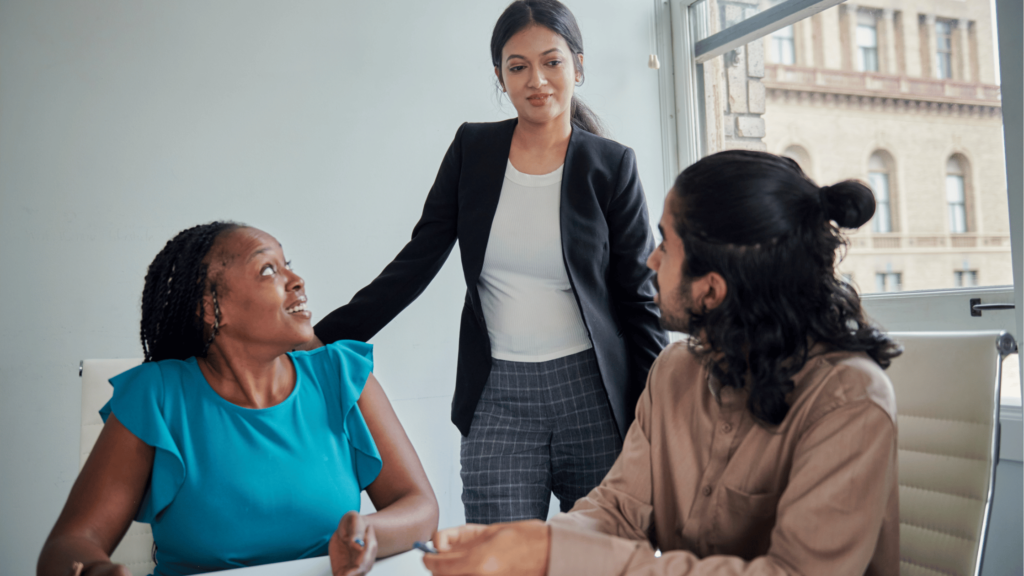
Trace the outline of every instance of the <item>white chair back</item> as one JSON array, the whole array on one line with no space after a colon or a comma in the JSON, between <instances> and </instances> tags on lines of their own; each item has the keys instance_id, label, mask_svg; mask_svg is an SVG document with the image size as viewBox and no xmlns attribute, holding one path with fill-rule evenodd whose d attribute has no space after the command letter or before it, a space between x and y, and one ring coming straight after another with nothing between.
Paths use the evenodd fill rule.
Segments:
<instances>
[{"instance_id":1,"label":"white chair back","mask_svg":"<svg viewBox=\"0 0 1024 576\"><path fill-rule=\"evenodd\" d=\"M140 364L142 359L102 359L82 361L80 371L82 379L82 424L80 442L80 468L84 465L103 427L103 422L98 412L112 396L113 389L108 380L112 377ZM112 560L127 566L134 576L146 576L154 570L155 565L152 560L153 540L151 526L143 523L133 522L130 528L112 554Z\"/></svg>"},{"instance_id":2,"label":"white chair back","mask_svg":"<svg viewBox=\"0 0 1024 576\"><path fill-rule=\"evenodd\" d=\"M999 383L1002 357L1014 340L1008 334L997 332L936 332L932 333L890 333L892 337L904 346L904 354L894 360L887 372L894 386L897 401L901 576L976 576L980 574L982 554L990 511L998 452Z\"/></svg>"}]
</instances>

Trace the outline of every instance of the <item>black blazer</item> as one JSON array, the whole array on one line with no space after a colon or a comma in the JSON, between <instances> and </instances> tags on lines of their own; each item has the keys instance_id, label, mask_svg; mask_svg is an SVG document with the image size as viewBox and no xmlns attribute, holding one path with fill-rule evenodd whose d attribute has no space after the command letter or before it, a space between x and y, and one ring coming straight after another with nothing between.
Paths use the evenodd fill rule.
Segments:
<instances>
[{"instance_id":1,"label":"black blazer","mask_svg":"<svg viewBox=\"0 0 1024 576\"><path fill-rule=\"evenodd\" d=\"M561 187L560 221L563 256L567 273L595 351L601 376L622 437L634 418L635 405L645 385L649 368L668 340L659 323L659 312L653 301L652 273L644 264L654 245L633 150L580 129L573 130L567 150ZM451 419L463 435L468 435L476 407L491 368L491 349L477 287L492 223L498 203L517 119L494 123L462 124L445 156L410 241L380 275L343 306L330 313L315 326L316 335L326 344L340 339L367 341L421 294L441 268L458 239L467 289L461 320L456 387Z\"/></svg>"}]
</instances>

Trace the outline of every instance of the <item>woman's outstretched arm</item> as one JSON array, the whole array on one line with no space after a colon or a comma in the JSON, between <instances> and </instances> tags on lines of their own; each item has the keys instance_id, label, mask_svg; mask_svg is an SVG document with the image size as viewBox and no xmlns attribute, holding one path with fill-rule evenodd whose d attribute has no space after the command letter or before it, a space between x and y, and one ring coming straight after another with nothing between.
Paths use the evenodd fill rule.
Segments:
<instances>
[{"instance_id":1,"label":"woman's outstretched arm","mask_svg":"<svg viewBox=\"0 0 1024 576\"><path fill-rule=\"evenodd\" d=\"M439 511L436 498L417 455L380 384L370 373L358 404L382 458L383 467L376 480L365 489L378 512L365 516L367 524L373 527L378 543L378 557L384 557L411 549L414 541L428 541L438 525Z\"/></svg>"},{"instance_id":2,"label":"woman's outstretched arm","mask_svg":"<svg viewBox=\"0 0 1024 576\"><path fill-rule=\"evenodd\" d=\"M83 575L90 576L104 574L131 576L126 567L111 565L109 556L128 529L144 496L147 483L151 474L155 450L134 435L111 414L72 489L65 505L54 527L43 546L37 567L37 576L67 576L74 573L72 567L76 561L84 565Z\"/></svg>"},{"instance_id":3,"label":"woman's outstretched arm","mask_svg":"<svg viewBox=\"0 0 1024 576\"><path fill-rule=\"evenodd\" d=\"M355 294L349 303L334 310L318 322L314 327L317 339L328 344L343 339L367 342L422 293L443 266L456 242L459 210L458 193L462 167L462 135L466 124L462 124L458 130L452 143L447 151L425 202L421 217L413 229L411 239L375 279ZM305 349L314 348L314 344L307 344Z\"/></svg>"}]
</instances>

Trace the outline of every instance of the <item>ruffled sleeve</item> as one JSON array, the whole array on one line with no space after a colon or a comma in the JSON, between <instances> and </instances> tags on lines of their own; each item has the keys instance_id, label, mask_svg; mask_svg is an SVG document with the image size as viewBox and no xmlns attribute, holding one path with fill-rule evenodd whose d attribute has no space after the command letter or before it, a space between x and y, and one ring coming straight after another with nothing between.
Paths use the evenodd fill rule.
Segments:
<instances>
[{"instance_id":1,"label":"ruffled sleeve","mask_svg":"<svg viewBox=\"0 0 1024 576\"><path fill-rule=\"evenodd\" d=\"M108 380L114 388L113 397L99 412L105 423L112 411L118 420L133 434L145 443L155 448L155 452L151 482L135 519L140 522L153 523L159 514L173 501L184 481L186 472L183 458L164 416L164 392L166 387L165 376L158 363L144 363Z\"/></svg>"},{"instance_id":2,"label":"ruffled sleeve","mask_svg":"<svg viewBox=\"0 0 1024 576\"><path fill-rule=\"evenodd\" d=\"M382 459L357 403L373 367L372 345L355 341L338 341L323 347L328 355L339 379L338 387L345 431L354 450L354 464L360 490L364 489L377 478L382 468Z\"/></svg>"}]
</instances>

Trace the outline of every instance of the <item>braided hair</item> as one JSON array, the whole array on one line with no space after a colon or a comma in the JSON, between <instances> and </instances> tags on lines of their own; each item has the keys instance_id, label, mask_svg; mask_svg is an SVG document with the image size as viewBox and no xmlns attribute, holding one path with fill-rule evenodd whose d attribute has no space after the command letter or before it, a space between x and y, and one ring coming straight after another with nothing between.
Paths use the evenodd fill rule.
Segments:
<instances>
[{"instance_id":1,"label":"braided hair","mask_svg":"<svg viewBox=\"0 0 1024 576\"><path fill-rule=\"evenodd\" d=\"M218 331L220 318L216 282L208 277L209 267L205 260L216 240L223 234L245 226L231 221L216 221L186 229L167 242L148 268L143 292L140 336L144 354L144 362L172 359L183 360L193 356L204 358ZM204 324L201 312L203 297L208 289L213 297L215 322L209 338L204 337Z\"/></svg>"}]
</instances>

